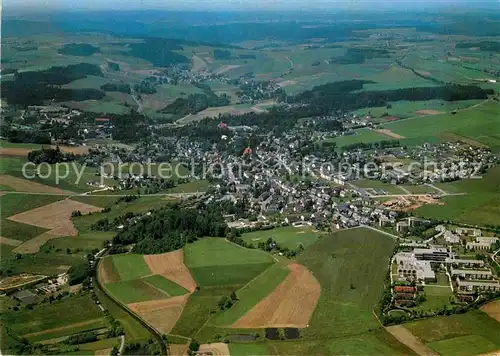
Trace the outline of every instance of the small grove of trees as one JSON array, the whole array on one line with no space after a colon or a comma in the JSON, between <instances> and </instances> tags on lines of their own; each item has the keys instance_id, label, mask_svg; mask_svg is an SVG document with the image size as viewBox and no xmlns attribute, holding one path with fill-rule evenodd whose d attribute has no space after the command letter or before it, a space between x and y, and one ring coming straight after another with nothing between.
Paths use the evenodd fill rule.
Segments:
<instances>
[{"instance_id":1,"label":"small grove of trees","mask_svg":"<svg viewBox=\"0 0 500 356\"><path fill-rule=\"evenodd\" d=\"M95 341L97 341L98 337L97 333L94 331L88 331L90 332L86 332L72 335L65 340L64 342L71 345L87 343Z\"/></svg>"},{"instance_id":2,"label":"small grove of trees","mask_svg":"<svg viewBox=\"0 0 500 356\"><path fill-rule=\"evenodd\" d=\"M228 296L223 296L219 299L218 304L218 306L221 311L227 309L231 308L238 299L236 294L234 291Z\"/></svg>"},{"instance_id":3,"label":"small grove of trees","mask_svg":"<svg viewBox=\"0 0 500 356\"><path fill-rule=\"evenodd\" d=\"M28 153L28 160L33 163L38 164L45 162L51 164L63 162L73 161L81 156L71 153L63 153L60 149L58 145L55 149L51 148L43 148L40 150L34 150Z\"/></svg>"}]
</instances>

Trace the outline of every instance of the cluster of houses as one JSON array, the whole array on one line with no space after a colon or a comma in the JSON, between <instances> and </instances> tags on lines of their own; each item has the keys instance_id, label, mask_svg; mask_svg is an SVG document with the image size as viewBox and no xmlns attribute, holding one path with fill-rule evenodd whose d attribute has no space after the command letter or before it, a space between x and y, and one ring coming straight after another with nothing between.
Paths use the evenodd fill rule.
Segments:
<instances>
[{"instance_id":1,"label":"cluster of houses","mask_svg":"<svg viewBox=\"0 0 500 356\"><path fill-rule=\"evenodd\" d=\"M12 298L24 304L34 304L40 301L40 295L49 295L54 293L60 290L60 288L68 283L68 276L65 272L52 279L47 279L36 284L28 288L23 289L15 292L11 296Z\"/></svg>"}]
</instances>

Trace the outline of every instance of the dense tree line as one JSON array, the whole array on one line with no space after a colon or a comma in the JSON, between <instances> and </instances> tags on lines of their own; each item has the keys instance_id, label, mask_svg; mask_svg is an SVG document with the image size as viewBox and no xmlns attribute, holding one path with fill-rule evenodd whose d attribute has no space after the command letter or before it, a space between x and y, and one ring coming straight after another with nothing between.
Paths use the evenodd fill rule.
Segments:
<instances>
[{"instance_id":1,"label":"dense tree line","mask_svg":"<svg viewBox=\"0 0 500 356\"><path fill-rule=\"evenodd\" d=\"M213 51L214 59L219 60L226 60L231 59L231 51L216 49Z\"/></svg>"},{"instance_id":2,"label":"dense tree line","mask_svg":"<svg viewBox=\"0 0 500 356\"><path fill-rule=\"evenodd\" d=\"M347 48L346 52L343 56L339 57L334 57L330 59L330 64L359 64L363 63L368 59L384 57L389 57L389 51L385 49L365 48Z\"/></svg>"},{"instance_id":3,"label":"dense tree line","mask_svg":"<svg viewBox=\"0 0 500 356\"><path fill-rule=\"evenodd\" d=\"M64 89L59 86L67 84L75 80L84 78L88 75L102 76L103 75L99 67L91 64L83 63L74 65L70 65L65 67L52 67L46 70L38 71L17 72L14 76L14 80L10 81L3 81L1 85L1 91L2 95L10 105L18 105L22 106L35 105L42 105L44 101L49 100L59 102L73 100L77 101L90 100L101 100L106 94L99 90L90 88L78 89Z\"/></svg>"},{"instance_id":4,"label":"dense tree line","mask_svg":"<svg viewBox=\"0 0 500 356\"><path fill-rule=\"evenodd\" d=\"M88 75L99 76L103 76L101 69L97 65L85 63L79 63L79 64L64 66L55 66L45 70L37 71L18 72L14 77L15 81L30 84L35 84L40 83L54 85L64 85L76 80L85 78Z\"/></svg>"},{"instance_id":5,"label":"dense tree line","mask_svg":"<svg viewBox=\"0 0 500 356\"><path fill-rule=\"evenodd\" d=\"M73 153L65 153L60 150L59 145L55 149L51 148L43 148L39 150L33 150L28 153L28 160L33 163L38 164L45 162L51 164L62 162L66 162L73 161L80 156Z\"/></svg>"},{"instance_id":6,"label":"dense tree line","mask_svg":"<svg viewBox=\"0 0 500 356\"><path fill-rule=\"evenodd\" d=\"M106 91L115 91L124 93L129 94L131 93L131 89L130 84L120 83L107 83L100 86L101 90Z\"/></svg>"},{"instance_id":7,"label":"dense tree line","mask_svg":"<svg viewBox=\"0 0 500 356\"><path fill-rule=\"evenodd\" d=\"M157 92L157 90L155 86L155 82L154 81L145 79L138 84L135 84L133 88L135 89L133 90L141 94L153 94Z\"/></svg>"},{"instance_id":8,"label":"dense tree line","mask_svg":"<svg viewBox=\"0 0 500 356\"><path fill-rule=\"evenodd\" d=\"M223 106L229 105L230 100L224 93L220 96L215 95L213 96L209 96L199 93L189 95L187 98L178 98L172 103L166 106L164 109L160 110L161 113L181 115L195 114L210 107L214 107Z\"/></svg>"},{"instance_id":9,"label":"dense tree line","mask_svg":"<svg viewBox=\"0 0 500 356\"><path fill-rule=\"evenodd\" d=\"M58 53L65 55L78 56L90 56L96 53L100 53L100 49L89 44L85 43L70 43L72 44L67 44L58 50Z\"/></svg>"},{"instance_id":10,"label":"dense tree line","mask_svg":"<svg viewBox=\"0 0 500 356\"><path fill-rule=\"evenodd\" d=\"M201 204L196 208L189 208L176 204L153 212L151 215L143 217L130 224L126 224L113 240L113 244L122 245L135 243L134 251L140 253L161 253L175 250L181 248L188 242L192 242L201 237L208 236L225 237L227 233L228 229L220 210L216 205L211 204L207 205Z\"/></svg>"},{"instance_id":11,"label":"dense tree line","mask_svg":"<svg viewBox=\"0 0 500 356\"><path fill-rule=\"evenodd\" d=\"M65 338L64 343L72 345L87 343L97 341L98 337L97 333L94 331L87 331L89 332L85 332L76 334L69 336L66 340Z\"/></svg>"},{"instance_id":12,"label":"dense tree line","mask_svg":"<svg viewBox=\"0 0 500 356\"><path fill-rule=\"evenodd\" d=\"M69 285L75 285L83 282L87 277L91 276L92 272L92 269L88 260L86 259L84 260L79 262L75 264L68 270L69 280Z\"/></svg>"},{"instance_id":13,"label":"dense tree line","mask_svg":"<svg viewBox=\"0 0 500 356\"><path fill-rule=\"evenodd\" d=\"M2 131L3 136L6 137L9 142L18 143L26 143L47 144L51 143L50 135L46 132L42 132L33 130L23 130L11 128L3 128Z\"/></svg>"},{"instance_id":14,"label":"dense tree line","mask_svg":"<svg viewBox=\"0 0 500 356\"><path fill-rule=\"evenodd\" d=\"M482 51L487 51L500 52L500 42L492 41L481 41L477 42L463 42L456 44L455 48L478 48Z\"/></svg>"}]
</instances>

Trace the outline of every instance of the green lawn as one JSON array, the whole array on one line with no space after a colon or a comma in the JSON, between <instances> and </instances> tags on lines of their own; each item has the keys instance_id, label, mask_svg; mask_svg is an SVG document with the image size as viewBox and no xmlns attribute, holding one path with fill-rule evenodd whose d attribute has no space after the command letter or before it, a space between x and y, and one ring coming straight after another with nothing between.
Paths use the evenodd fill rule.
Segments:
<instances>
[{"instance_id":1,"label":"green lawn","mask_svg":"<svg viewBox=\"0 0 500 356\"><path fill-rule=\"evenodd\" d=\"M296 227L290 226L288 227L281 227L268 230L250 232L242 235L244 241L255 246L256 248L259 242L265 242L270 237L277 242L279 246L291 249L296 249L301 244L306 247L315 243L320 235L321 234L310 227Z\"/></svg>"},{"instance_id":2,"label":"green lawn","mask_svg":"<svg viewBox=\"0 0 500 356\"><path fill-rule=\"evenodd\" d=\"M261 300L274 290L285 278L289 274L289 270L286 267L279 264L275 264L269 268L256 278L242 288L236 291L236 294L238 299L237 303L227 310L219 314L214 318L210 320L210 324L229 327L244 315Z\"/></svg>"},{"instance_id":3,"label":"green lawn","mask_svg":"<svg viewBox=\"0 0 500 356\"><path fill-rule=\"evenodd\" d=\"M479 310L474 310L464 314L460 314L448 316L440 316L423 320L406 323L404 326L417 337L421 339L425 344L444 355L469 354L473 354L493 351L500 348L500 323L486 314ZM483 345L473 352L473 348L479 344Z\"/></svg>"},{"instance_id":4,"label":"green lawn","mask_svg":"<svg viewBox=\"0 0 500 356\"><path fill-rule=\"evenodd\" d=\"M121 281L126 281L135 279L147 276L152 274L148 266L144 260L143 255L135 254L130 253L130 254L113 255L113 263L117 272L119 273Z\"/></svg>"},{"instance_id":5,"label":"green lawn","mask_svg":"<svg viewBox=\"0 0 500 356\"><path fill-rule=\"evenodd\" d=\"M145 277L140 280L155 287L162 290L171 296L177 296L182 295L188 293L186 289L176 283L171 281L160 275L152 275L154 276Z\"/></svg>"}]
</instances>

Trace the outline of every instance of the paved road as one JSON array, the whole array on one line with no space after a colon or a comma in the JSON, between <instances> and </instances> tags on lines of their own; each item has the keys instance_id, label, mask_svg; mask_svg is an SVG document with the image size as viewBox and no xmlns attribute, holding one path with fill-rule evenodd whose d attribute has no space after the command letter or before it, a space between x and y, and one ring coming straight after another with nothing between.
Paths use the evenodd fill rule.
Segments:
<instances>
[{"instance_id":1,"label":"paved road","mask_svg":"<svg viewBox=\"0 0 500 356\"><path fill-rule=\"evenodd\" d=\"M125 336L123 335L121 335L120 338L121 343L119 348L118 355L121 355L123 352L125 345Z\"/></svg>"},{"instance_id":2,"label":"paved road","mask_svg":"<svg viewBox=\"0 0 500 356\"><path fill-rule=\"evenodd\" d=\"M69 198L77 196L93 196L114 197L123 197L131 195L129 194L113 194L99 195L79 194L57 193L35 192L31 192L9 191L0 191L1 192L7 194L11 194L34 195L41 195L64 196L68 196ZM204 192L194 192L190 193L163 193L142 195L142 196L153 197L160 197L164 196L166 197L181 198L185 198L193 196L198 196L204 194Z\"/></svg>"}]
</instances>

